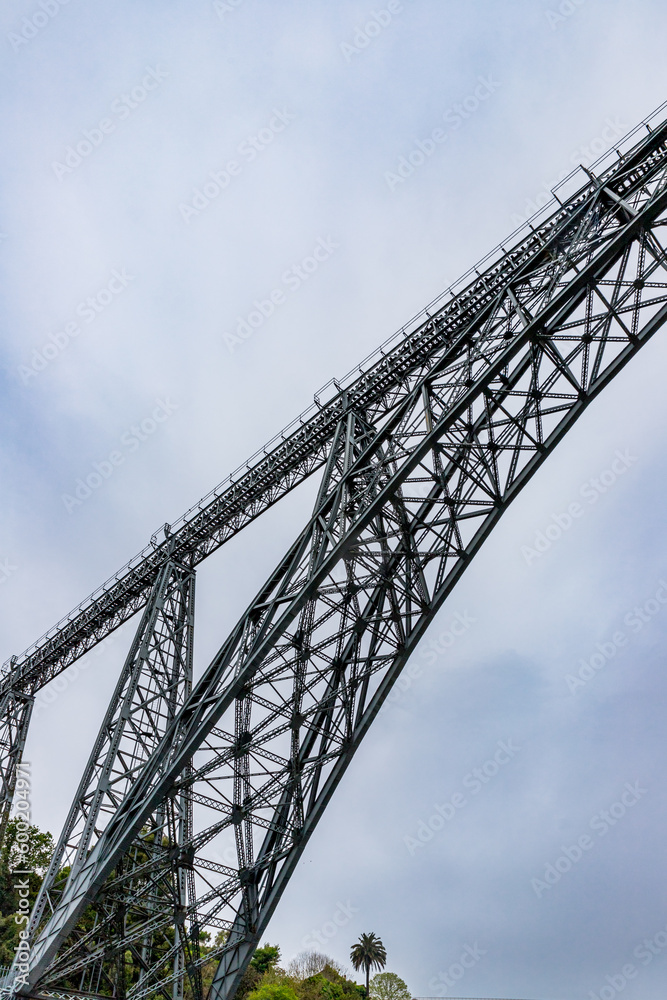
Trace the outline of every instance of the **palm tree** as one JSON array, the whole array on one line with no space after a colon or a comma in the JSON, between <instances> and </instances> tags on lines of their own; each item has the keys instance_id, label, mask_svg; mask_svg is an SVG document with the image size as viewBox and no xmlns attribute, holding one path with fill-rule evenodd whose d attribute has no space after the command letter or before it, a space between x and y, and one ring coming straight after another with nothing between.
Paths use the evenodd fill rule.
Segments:
<instances>
[{"instance_id":1,"label":"palm tree","mask_svg":"<svg viewBox=\"0 0 667 1000\"><path fill-rule=\"evenodd\" d=\"M354 944L351 950L350 957L353 966L357 971L364 967L366 980L366 992L367 998L369 991L369 978L371 968L383 969L386 963L386 950L380 938L374 933L362 933L357 943Z\"/></svg>"}]
</instances>

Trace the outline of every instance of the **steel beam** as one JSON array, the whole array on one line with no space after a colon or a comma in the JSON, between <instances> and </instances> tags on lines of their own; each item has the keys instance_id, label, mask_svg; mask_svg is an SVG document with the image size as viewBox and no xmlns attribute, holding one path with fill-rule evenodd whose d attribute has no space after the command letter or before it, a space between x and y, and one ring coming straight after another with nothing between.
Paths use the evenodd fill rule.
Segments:
<instances>
[{"instance_id":1,"label":"steel beam","mask_svg":"<svg viewBox=\"0 0 667 1000\"><path fill-rule=\"evenodd\" d=\"M168 919L165 908L150 922L147 903L155 887L169 882L173 861L160 854L139 858L147 822L171 798L192 803L195 824L180 848L181 867L193 871L198 893L177 920L228 932L213 955L220 960L210 997L230 1000L308 840L360 742L426 628L500 517L584 410L667 320L667 259L661 235L667 222L666 173L660 143L647 147L613 176L565 209L547 255L540 254L465 316L455 336L443 338L427 364L404 376L390 406L362 406L353 392L341 392L325 460L325 473L311 519L218 652L77 869L70 873L56 906L34 944L26 993L60 990L66 977L89 970L98 958L81 928L91 904L120 896L144 918L122 933L109 930L106 948L116 955L138 936ZM167 969L164 954L126 990L127 1000L172 992L184 975L183 967ZM226 843L234 846L235 865L215 861ZM624 203L623 208L603 189L611 184ZM190 962L199 969L211 955Z\"/></svg>"},{"instance_id":2,"label":"steel beam","mask_svg":"<svg viewBox=\"0 0 667 1000\"><path fill-rule=\"evenodd\" d=\"M146 605L169 546L178 560L194 567L325 463L334 433L346 405L354 405L374 423L404 398L406 384L424 376L442 354L443 344L455 349L462 332L506 289L559 252L561 238L586 213L592 197L616 218L621 204L623 222L634 197L661 171L667 159L667 123L661 124L614 166L593 177L562 207L474 277L459 293L408 325L406 336L346 387L346 404L341 392L264 449L235 481L225 482L178 521L153 537L152 543L24 653L3 665L4 678L0 683L0 695L19 682L24 693L32 695Z\"/></svg>"},{"instance_id":3,"label":"steel beam","mask_svg":"<svg viewBox=\"0 0 667 1000\"><path fill-rule=\"evenodd\" d=\"M124 665L32 913L29 931L32 940L57 907L68 877L80 869L110 816L114 815L191 692L194 625L194 571L169 557L160 571ZM184 868L172 865L174 848L179 856L184 842L192 837L192 802L180 793L166 796L147 820L135 852L122 860L125 886L142 878L137 871L149 858L162 864L167 857L173 872L167 888L152 886L142 916L147 926L141 938L139 964L146 970L152 966L156 948L157 914L177 929L169 947L173 949L174 986L167 1000L180 1000L186 956L192 966L192 947L174 915L187 912L188 878ZM97 900L94 914L89 913L86 929L79 932L77 946L88 958L84 966L73 971L71 962L64 958L63 982L81 990L112 989L115 996L125 995L124 970L126 943L130 923L136 932L137 915L128 904L128 891L106 893L106 898ZM194 976L193 997L201 996L201 978L197 970Z\"/></svg>"},{"instance_id":4,"label":"steel beam","mask_svg":"<svg viewBox=\"0 0 667 1000\"><path fill-rule=\"evenodd\" d=\"M24 693L20 684L8 689L0 698L0 845L3 843L6 829L10 817L18 770L24 751L34 700L32 696Z\"/></svg>"}]
</instances>

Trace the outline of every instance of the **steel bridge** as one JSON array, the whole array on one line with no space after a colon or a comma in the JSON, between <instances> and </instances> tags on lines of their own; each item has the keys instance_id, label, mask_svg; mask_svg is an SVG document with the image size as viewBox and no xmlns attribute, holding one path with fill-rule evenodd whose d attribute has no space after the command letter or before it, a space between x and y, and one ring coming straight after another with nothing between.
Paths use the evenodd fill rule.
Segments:
<instances>
[{"instance_id":1,"label":"steel bridge","mask_svg":"<svg viewBox=\"0 0 667 1000\"><path fill-rule=\"evenodd\" d=\"M427 626L506 509L589 404L667 320L667 112L664 104L590 168L577 168L558 188L552 202L340 382L330 382L311 408L173 525L165 525L138 556L22 654L5 663L0 680L0 833L6 828L35 693L127 620L138 614L138 626L31 916L28 972L16 963L1 989L29 997L203 998L202 968L215 964L210 1000L230 1000L313 831L361 741ZM194 686L192 676L196 568L204 559L316 471L321 479L311 517ZM215 861L223 844L233 845L234 864ZM212 950L199 946L204 929L215 939Z\"/></svg>"}]
</instances>

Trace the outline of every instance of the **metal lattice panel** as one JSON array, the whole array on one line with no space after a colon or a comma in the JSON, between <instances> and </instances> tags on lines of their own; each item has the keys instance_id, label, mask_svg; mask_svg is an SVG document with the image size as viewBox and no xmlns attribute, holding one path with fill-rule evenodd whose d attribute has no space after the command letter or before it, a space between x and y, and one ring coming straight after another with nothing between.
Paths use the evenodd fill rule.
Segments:
<instances>
[{"instance_id":1,"label":"metal lattice panel","mask_svg":"<svg viewBox=\"0 0 667 1000\"><path fill-rule=\"evenodd\" d=\"M5 676L0 685L0 696L18 682L25 693L33 694L146 605L169 546L178 560L193 567L325 463L344 404L341 392L307 419L300 419L297 428L273 441L236 480L222 485L171 528L165 526L165 536L160 543L157 534L146 549L17 659L4 665ZM562 207L505 252L481 273L477 273L460 292L443 303L438 300L430 315L418 318L404 337L385 355L351 381L346 390L348 403L367 413L370 421L378 420L402 400L413 379L424 376L442 352L443 344L457 337L466 325L492 306L498 294L559 252L559 240L604 184L607 200L614 203L620 218L625 218L624 200L632 199L667 159L667 141L664 123L617 163L605 169L599 179L593 178Z\"/></svg>"},{"instance_id":2,"label":"metal lattice panel","mask_svg":"<svg viewBox=\"0 0 667 1000\"><path fill-rule=\"evenodd\" d=\"M8 688L0 698L0 845L3 841L10 814L16 785L18 766L21 760L27 736L34 700L32 696L25 694L20 683Z\"/></svg>"},{"instance_id":3,"label":"metal lattice panel","mask_svg":"<svg viewBox=\"0 0 667 1000\"><path fill-rule=\"evenodd\" d=\"M109 817L114 815L191 692L194 619L194 573L170 559L162 568L136 634L31 915L30 932L33 937L57 907L68 878L80 868L92 845L97 841ZM182 992L184 958L192 964L199 954L196 941L181 940L177 930L174 940L158 938L165 927L179 927L175 919L194 898L194 879L182 868L168 864L192 835L192 804L179 793L168 795L146 820L139 843L122 861L123 882L121 891L111 886L78 930L70 950L87 957L75 981L77 988L97 992L105 988L116 991L123 978L124 951L129 947L140 969L149 969L156 951L170 954L179 996ZM128 900L142 898L141 933L128 934ZM144 871L147 864L166 865L159 879L147 880ZM125 941L122 951L114 952L114 941L120 937ZM195 976L195 996L201 993L200 977ZM114 953L115 963L107 961L110 951ZM67 950L62 959L68 968Z\"/></svg>"},{"instance_id":4,"label":"metal lattice panel","mask_svg":"<svg viewBox=\"0 0 667 1000\"><path fill-rule=\"evenodd\" d=\"M667 219L667 123L599 177L595 177L552 217L417 330L249 471L247 477L203 507L51 637L23 657L6 679L23 677L22 693L28 695L143 605L147 607L35 910L29 983L22 991L55 998L75 989L117 997L181 996L186 978L194 996L200 996L202 963L219 959L210 997L230 999L313 830L392 685L438 609L507 507L587 406L667 320L667 260L662 235ZM236 626L190 694L193 568L207 554L319 466L324 472L311 519ZM199 958L197 936L206 927L224 932L214 952ZM236 864L215 860L232 846ZM125 953L134 959L128 976Z\"/></svg>"}]
</instances>

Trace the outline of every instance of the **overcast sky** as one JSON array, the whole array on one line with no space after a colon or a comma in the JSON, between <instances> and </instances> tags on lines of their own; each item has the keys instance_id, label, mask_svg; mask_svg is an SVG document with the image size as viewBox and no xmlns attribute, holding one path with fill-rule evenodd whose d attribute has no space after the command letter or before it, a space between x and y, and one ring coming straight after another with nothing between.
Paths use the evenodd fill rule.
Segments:
<instances>
[{"instance_id":1,"label":"overcast sky","mask_svg":"<svg viewBox=\"0 0 667 1000\"><path fill-rule=\"evenodd\" d=\"M0 9L2 144L0 153L1 381L0 660L19 653L147 543L153 531L176 518L312 402L313 393L333 376L341 377L513 229L568 169L595 156L664 100L666 8L659 0L529 0L500 3L478 0L300 0L94 0L5 0ZM380 933L388 951L388 968L405 978L414 996L500 997L652 1000L663 997L667 963L665 740L667 605L667 533L663 525L667 461L664 336L658 336L590 408L511 509L445 605L414 659L423 667L375 722L311 842L266 935L288 959L320 935L323 950L349 965L349 947L362 930ZM34 768L34 821L58 834L136 623L131 623L61 680L35 714L26 755ZM309 482L214 556L198 572L196 670L201 671L307 517L315 485ZM525 556L539 531L576 499L586 512L538 559ZM398 165L438 128L447 136L411 175L399 179ZM272 314L245 339L237 336L251 310L278 288L284 295ZM116 451L122 458L101 485L77 503L76 486ZM568 682L597 651L604 661L585 683ZM300 263L319 244L323 261L302 281ZM605 493L594 484L621 452Z\"/></svg>"}]
</instances>

